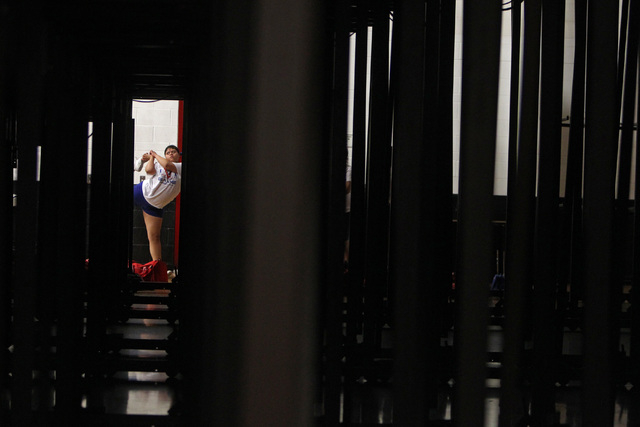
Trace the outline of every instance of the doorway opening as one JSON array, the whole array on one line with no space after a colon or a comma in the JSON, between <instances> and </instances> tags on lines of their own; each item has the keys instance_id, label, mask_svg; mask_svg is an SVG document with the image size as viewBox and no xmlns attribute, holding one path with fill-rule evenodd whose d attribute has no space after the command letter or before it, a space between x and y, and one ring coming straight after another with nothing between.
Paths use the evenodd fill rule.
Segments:
<instances>
[{"instance_id":1,"label":"doorway opening","mask_svg":"<svg viewBox=\"0 0 640 427\"><path fill-rule=\"evenodd\" d=\"M134 99L132 107L132 117L134 121L134 158L139 159L144 154L152 150L158 153L164 153L165 148L170 145L176 145L182 153L183 135L184 100L158 100ZM162 260L166 262L169 271L176 271L179 264L179 247L180 195L164 208L161 237L162 247ZM132 247L132 259L137 262L144 263L151 261L147 236L141 209L134 206L133 218ZM146 178L146 174L143 168L142 170L133 172L133 185L137 184Z\"/></svg>"}]
</instances>

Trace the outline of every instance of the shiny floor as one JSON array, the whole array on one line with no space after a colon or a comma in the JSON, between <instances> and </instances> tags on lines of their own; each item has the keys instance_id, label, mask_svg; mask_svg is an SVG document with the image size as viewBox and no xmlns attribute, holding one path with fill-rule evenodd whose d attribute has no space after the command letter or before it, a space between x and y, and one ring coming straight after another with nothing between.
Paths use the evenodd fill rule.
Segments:
<instances>
[{"instance_id":1,"label":"shiny floor","mask_svg":"<svg viewBox=\"0 0 640 427\"><path fill-rule=\"evenodd\" d=\"M355 393L353 409L345 421L355 424L375 425L380 424L393 425L393 406L390 388L375 386L363 386ZM579 427L583 425L581 416L580 399L580 388L575 386L559 387L556 391L556 426ZM640 391L631 389L618 390L615 406L615 412L612 427L631 427L640 426ZM487 387L484 426L489 427L498 426L499 406L499 387ZM443 390L440 395L437 411L432 416L432 420L450 421L451 417L451 390Z\"/></svg>"},{"instance_id":2,"label":"shiny floor","mask_svg":"<svg viewBox=\"0 0 640 427\"><path fill-rule=\"evenodd\" d=\"M160 304L146 304L134 308L159 315L146 317L139 315L112 326L107 333L120 337L129 347L125 346L117 352L123 363L111 376L85 391L82 405L86 410L86 419L91 421L91 425L123 426L128 425L150 425L159 426L180 425L179 419L172 410L178 402L176 386L180 382L166 374L166 364L170 349L154 347L154 343L166 342L175 329L176 323L162 315L167 306ZM393 425L393 394L389 383L360 379L344 397L345 403L342 418L343 425ZM576 382L556 387L556 426L578 427L582 425L581 412L580 387ZM613 427L640 426L640 388L628 385L617 390ZM485 427L498 426L500 380L487 380ZM430 414L432 419L446 425L451 418L452 389L445 385L440 392L438 408ZM497 328L489 334L489 352L500 349L502 336ZM577 335L568 333L565 338L565 352L571 352L572 348L580 345ZM165 298L167 291L143 291L143 297ZM43 387L40 400L54 400ZM324 425L320 415L317 419L317 426ZM102 420L97 425L94 420Z\"/></svg>"},{"instance_id":3,"label":"shiny floor","mask_svg":"<svg viewBox=\"0 0 640 427\"><path fill-rule=\"evenodd\" d=\"M122 372L113 377L117 380L104 388L101 398L106 414L121 415L147 415L166 416L176 401L172 383L164 372ZM385 383L360 381L353 387L349 397L351 400L350 413L342 413L343 424L380 425L393 425L393 402L391 386ZM578 383L571 383L556 388L556 421L558 426L577 427L582 425L580 401L581 390ZM640 426L640 389L628 386L617 390L613 427ZM122 326L121 333L130 338L142 337L163 339L172 329L164 320L131 320ZM499 402L499 380L487 380L485 427L498 426ZM452 390L446 386L440 393L438 409L431 415L434 420L441 420L445 423L451 419L451 402ZM157 356L153 351L131 350L132 354L153 357ZM494 333L489 335L495 346L500 346L500 333ZM576 342L570 334L565 341L570 345Z\"/></svg>"},{"instance_id":4,"label":"shiny floor","mask_svg":"<svg viewBox=\"0 0 640 427\"><path fill-rule=\"evenodd\" d=\"M86 419L91 425L120 426L176 426L181 425L178 418L166 416L175 401L173 388L167 384L165 374L128 373L128 382L123 379L107 386L102 390L101 397L104 404L104 412L86 412ZM350 414L343 414L343 424L368 426L379 425L393 425L393 405L390 387L375 385L359 385L354 389L352 397L352 409ZM556 426L578 427L582 425L580 410L580 389L576 387L567 387L556 390ZM612 426L617 427L640 426L640 392L632 390L619 390L616 401L614 418ZM489 427L498 426L499 396L499 389L488 388L486 407L485 426ZM451 403L450 394L445 389L440 397L440 406L432 419L442 421L442 425L447 425L451 415ZM323 426L320 419L316 425Z\"/></svg>"},{"instance_id":5,"label":"shiny floor","mask_svg":"<svg viewBox=\"0 0 640 427\"><path fill-rule=\"evenodd\" d=\"M145 370L137 370L117 371L111 377L92 392L88 392L83 401L83 407L88 408L94 407L103 408L104 413L114 415L167 416L177 400L175 386L177 381L168 375L163 369L164 363L169 357L167 349L162 348L123 348L117 353L124 359L130 360L129 365L134 370L138 365ZM115 326L110 327L108 333L119 335L122 339L132 342L142 342L165 341L174 330L174 326L167 319L141 318L134 318ZM138 306L134 308L150 311L157 310L163 311L167 306L150 304L144 307ZM125 361L123 366L128 365Z\"/></svg>"},{"instance_id":6,"label":"shiny floor","mask_svg":"<svg viewBox=\"0 0 640 427\"><path fill-rule=\"evenodd\" d=\"M119 415L149 415L166 416L174 403L174 393L172 387L163 382L164 374L150 375L146 373L131 373L130 378L135 381L111 386L105 390L104 399L106 414ZM389 387L377 385L360 385L353 391L351 414L343 414L343 423L371 425L393 425L393 409L392 394ZM556 426L578 427L582 425L580 410L580 387L563 387L556 390ZM640 392L632 390L620 390L616 400L613 427L640 426ZM487 388L485 426L498 426L499 402L499 388ZM441 395L440 404L434 419L446 421L451 419L451 394L444 390Z\"/></svg>"}]
</instances>

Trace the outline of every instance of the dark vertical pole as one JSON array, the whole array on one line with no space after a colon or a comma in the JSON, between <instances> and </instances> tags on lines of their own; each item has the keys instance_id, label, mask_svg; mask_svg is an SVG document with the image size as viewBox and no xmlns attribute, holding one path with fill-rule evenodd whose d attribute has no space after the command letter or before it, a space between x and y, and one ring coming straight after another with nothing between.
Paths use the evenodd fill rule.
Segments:
<instances>
[{"instance_id":1,"label":"dark vertical pole","mask_svg":"<svg viewBox=\"0 0 640 427\"><path fill-rule=\"evenodd\" d=\"M221 2L214 16L209 8L204 7L202 25L212 30L203 32L199 67L190 83L185 120L187 124L183 154L183 175L181 195L181 256L180 275L182 283L191 283L182 290L183 304L191 308L180 315L180 361L184 378L184 411L186 424L198 425L213 421L225 425L239 425L240 404L237 398L240 388L239 336L241 329L241 319L246 310L243 306L242 272L246 258L244 224L246 217L244 200L236 196L244 193L247 180L243 167L235 178L223 184L233 174L234 165L247 159L245 122L239 132L230 130L230 124L239 124L239 117L246 117L248 101L248 65L254 51L250 43L255 31L254 6L248 1ZM202 181L201 170L195 161L199 158L211 159L212 179ZM204 277L199 273L201 258L211 263L211 274ZM206 245L194 245L197 235L208 235ZM232 204L215 202L232 199L237 201ZM234 49L218 49L221 45L234 46ZM243 19L240 18L240 9L244 9ZM199 194L208 194L202 201ZM243 26L243 31L232 31ZM212 143L203 144L206 139Z\"/></svg>"},{"instance_id":2,"label":"dark vertical pole","mask_svg":"<svg viewBox=\"0 0 640 427\"><path fill-rule=\"evenodd\" d=\"M540 134L537 211L536 216L536 245L534 265L533 322L532 391L532 415L543 425L550 425L554 423L555 409L555 360L561 353L561 348L556 347L558 331L562 331L562 326L555 323L557 267L558 219L560 176L560 153L562 137L561 117L562 115L564 32L565 3L551 0L543 0L540 108Z\"/></svg>"},{"instance_id":3,"label":"dark vertical pole","mask_svg":"<svg viewBox=\"0 0 640 427\"><path fill-rule=\"evenodd\" d=\"M613 206L615 183L615 157L617 141L617 131L619 124L616 85L617 66L616 62L618 7L607 1L590 0L588 6L587 73L585 147L584 212L585 280L586 294L584 323L583 424L587 426L607 426L613 423L613 403L612 358L617 346L617 340L612 335L611 327L612 317L612 298Z\"/></svg>"},{"instance_id":4,"label":"dark vertical pole","mask_svg":"<svg viewBox=\"0 0 640 427\"><path fill-rule=\"evenodd\" d=\"M348 81L349 69L349 14L348 1L338 0L331 3L330 15L333 19L333 27L327 30L326 39L329 45L325 47L327 57L325 75L330 76L326 84L327 92L332 96L324 102L328 105L327 124L331 127L325 132L328 142L324 155L327 159L324 175L328 182L325 201L327 246L326 250L324 286L320 301L323 301L324 313L320 313L324 321L319 323L325 327L318 335L320 341L318 348L322 348L323 337L326 342L326 354L324 408L326 426L338 426L340 422L340 405L342 385L342 363L344 338L343 329L344 268L343 261L346 230L345 223L345 179L347 156ZM318 376L320 383L323 376Z\"/></svg>"},{"instance_id":5,"label":"dark vertical pole","mask_svg":"<svg viewBox=\"0 0 640 427\"><path fill-rule=\"evenodd\" d=\"M48 236L55 238L49 247L54 252L41 255L53 259L53 283L57 321L56 336L56 395L55 408L58 423L68 425L77 424L77 417L81 407L81 390L83 351L83 311L85 284L87 193L87 140L88 134L87 117L83 114L87 110L86 85L83 63L78 62L76 43L70 39L57 39L58 43L51 43L55 58L47 83L47 131L42 149L42 198L57 218L57 223L52 225ZM58 166L64 162L74 166L66 170Z\"/></svg>"},{"instance_id":6,"label":"dark vertical pole","mask_svg":"<svg viewBox=\"0 0 640 427\"><path fill-rule=\"evenodd\" d=\"M391 275L395 298L394 306L396 338L394 349L394 424L410 426L426 425L429 419L429 407L426 403L428 360L429 321L431 312L426 309L428 297L428 284L425 280L425 242L422 231L428 224L423 224L421 199L426 184L423 178L423 117L425 50L425 1L418 0L399 3L394 12L394 32L393 47L397 84L394 106L394 172L393 179Z\"/></svg>"},{"instance_id":7,"label":"dark vertical pole","mask_svg":"<svg viewBox=\"0 0 640 427\"><path fill-rule=\"evenodd\" d=\"M575 2L576 18L576 50L574 64L573 85L571 99L571 125L569 139L569 162L567 174L567 190L571 190L572 212L572 233L571 282L571 300L572 308L576 309L579 301L584 300L584 238L583 221L584 213L582 201L584 196L582 191L584 184L583 174L584 168L585 111L585 91L587 71L587 1L579 0Z\"/></svg>"},{"instance_id":8,"label":"dark vertical pole","mask_svg":"<svg viewBox=\"0 0 640 427\"><path fill-rule=\"evenodd\" d=\"M440 0L440 32L439 81L438 94L440 107L438 113L439 118L438 149L437 156L441 173L441 179L437 180L437 191L439 203L439 222L442 227L440 231L442 240L440 244L444 245L444 250L440 251L444 258L439 263L443 269L442 274L446 276L446 294L451 288L451 275L453 267L453 256L452 237L453 231L451 206L452 198L452 180L444 179L453 175L453 163L452 159L453 141L453 104L455 29L456 0Z\"/></svg>"},{"instance_id":9,"label":"dark vertical pole","mask_svg":"<svg viewBox=\"0 0 640 427\"><path fill-rule=\"evenodd\" d=\"M617 184L617 195L618 203L617 210L621 215L617 216L616 224L623 220L626 221L628 210L628 204L630 192L631 159L636 112L636 97L638 62L638 48L640 32L636 25L628 25L628 34L625 34L627 49L624 61L617 66L623 70L624 89L621 100L622 112L622 122L620 138L620 145L618 158L619 162L619 168ZM640 14L640 8L637 1L633 1L630 5L629 18L630 22L639 22ZM615 245L620 248L625 241L620 241ZM623 237L626 233L624 233L619 237Z\"/></svg>"},{"instance_id":10,"label":"dark vertical pole","mask_svg":"<svg viewBox=\"0 0 640 427\"><path fill-rule=\"evenodd\" d=\"M180 210L181 206L180 201L180 195L177 196L175 204L176 209L175 214L174 250L172 259L175 267L178 268L179 264L179 246L180 238L179 240L180 228ZM184 119L184 100L179 100L178 115L177 145L181 153L183 149Z\"/></svg>"},{"instance_id":11,"label":"dark vertical pole","mask_svg":"<svg viewBox=\"0 0 640 427\"><path fill-rule=\"evenodd\" d=\"M118 272L126 272L130 267L132 247L133 195L131 174L134 155L133 139L134 135L134 122L132 118L132 99L124 88L118 88L115 97L113 141L112 150L113 155L112 170L112 196L115 200L117 228L121 232L118 236L118 246L116 250L116 263ZM124 274L117 279L120 283L124 283Z\"/></svg>"},{"instance_id":12,"label":"dark vertical pole","mask_svg":"<svg viewBox=\"0 0 640 427\"><path fill-rule=\"evenodd\" d=\"M632 289L640 289L640 191L639 187L640 181L640 150L636 150L635 155L635 186L633 208L634 206L633 225L633 244L632 249L633 257L632 270L633 272L631 285ZM640 372L637 368L640 364L640 313L635 310L631 310L630 353L630 364L633 366L631 378L634 383L640 380ZM629 421L631 424L640 422L640 411L634 410L629 416ZM636 85L640 86L640 72L637 75ZM638 304L637 300L631 304Z\"/></svg>"},{"instance_id":13,"label":"dark vertical pole","mask_svg":"<svg viewBox=\"0 0 640 427\"><path fill-rule=\"evenodd\" d=\"M344 391L344 412L346 421L351 413L351 389L354 379L353 366L357 358L354 354L358 346L357 335L362 333L362 298L365 273L366 239L366 221L367 189L368 183L365 179L367 155L366 139L367 135L367 118L369 109L367 103L367 76L369 15L368 10L369 0L356 0L357 10L355 30L355 53L352 150L352 172L349 247L349 270L346 277L347 295L347 319L345 348L346 352Z\"/></svg>"},{"instance_id":14,"label":"dark vertical pole","mask_svg":"<svg viewBox=\"0 0 640 427\"><path fill-rule=\"evenodd\" d=\"M89 271L88 298L87 335L90 341L100 342L100 338L105 332L106 310L103 293L108 289L110 281L109 255L108 243L113 240L109 231L111 227L104 224L110 224L111 213L109 207L111 156L111 127L110 102L103 99L93 117L91 174L90 189L89 240Z\"/></svg>"},{"instance_id":15,"label":"dark vertical pole","mask_svg":"<svg viewBox=\"0 0 640 427\"><path fill-rule=\"evenodd\" d=\"M636 92L637 88L638 56L640 9L638 2L634 0L630 2L628 15L629 23L623 27L628 30L624 36L627 40L627 50L624 56L624 62L618 65L623 71L624 88L621 100L622 120L618 159L617 197L615 208L614 233L614 284L618 286L612 288L614 306L622 307L625 276L630 268L633 273L633 265L628 265L629 259L628 248L633 248L632 237L629 232L630 220L630 188L633 142L636 124L637 104ZM620 334L620 314L616 313L612 323L613 333ZM630 372L622 372L623 364L615 364L615 374L618 379ZM631 352L633 353L634 343L631 337ZM628 311L633 317L633 309ZM630 366L637 366L632 363ZM633 337L633 327L631 331Z\"/></svg>"},{"instance_id":16,"label":"dark vertical pole","mask_svg":"<svg viewBox=\"0 0 640 427\"><path fill-rule=\"evenodd\" d=\"M381 0L373 0L373 27L371 57L371 82L368 151L366 229L366 283L364 295L364 320L363 343L370 357L379 345L383 294L385 296L388 283L388 246L391 149L390 132L388 116L389 112L389 11L388 2Z\"/></svg>"},{"instance_id":17,"label":"dark vertical pole","mask_svg":"<svg viewBox=\"0 0 640 427\"><path fill-rule=\"evenodd\" d=\"M35 310L37 270L36 265L38 185L36 180L37 166L37 147L42 140L43 98L43 74L44 53L41 35L44 30L40 1L22 2L16 9L16 39L15 56L19 53L25 60L16 62L16 101L18 157L19 167L16 193L18 197L15 212L15 270L13 294L14 301L13 310L12 341L14 346L12 378L12 425L30 425L32 404L32 373L34 368L35 334L34 318Z\"/></svg>"},{"instance_id":18,"label":"dark vertical pole","mask_svg":"<svg viewBox=\"0 0 640 427\"><path fill-rule=\"evenodd\" d=\"M126 227L128 238L126 243L127 267L129 267L133 261L133 193L132 189L133 185L131 175L131 164L133 163L134 155L135 121L132 117L132 98L128 96L124 105L126 106L125 115L126 122L125 133L125 150L123 150L122 168L123 194L126 195L124 199L125 211L127 213L126 220ZM163 255L163 259L170 259L170 255L165 253Z\"/></svg>"},{"instance_id":19,"label":"dark vertical pole","mask_svg":"<svg viewBox=\"0 0 640 427\"><path fill-rule=\"evenodd\" d=\"M454 76L454 59L456 22L456 0L440 0L440 29L439 86L438 90L439 102L439 133L438 152L439 166L443 176L453 176L453 169L452 153L453 147L453 98ZM448 223L448 225L441 230L443 239L447 241L446 252L447 261L443 262L446 276L446 286L447 294L451 287L451 276L453 265L452 251L453 253L452 240L453 231L451 206L452 198L452 180L438 179L438 190L439 200L447 206L440 206L441 224Z\"/></svg>"},{"instance_id":20,"label":"dark vertical pole","mask_svg":"<svg viewBox=\"0 0 640 427\"><path fill-rule=\"evenodd\" d=\"M492 239L491 206L494 178L496 126L501 17L501 1L464 1L462 92L458 243L460 273L456 283L457 297L457 316L455 342L456 350L456 386L452 418L454 425L467 427L484 425L487 329L488 319L487 300L493 254L490 243Z\"/></svg>"},{"instance_id":21,"label":"dark vertical pole","mask_svg":"<svg viewBox=\"0 0 640 427\"><path fill-rule=\"evenodd\" d=\"M524 3L524 35L522 93L520 108L520 122L513 187L508 188L506 255L506 267L503 368L501 379L500 424L506 426L515 424L528 410L522 407L523 356L525 331L527 325L528 297L532 289L533 243L535 220L535 201L538 131L541 5L541 0L535 0Z\"/></svg>"},{"instance_id":22,"label":"dark vertical pole","mask_svg":"<svg viewBox=\"0 0 640 427\"><path fill-rule=\"evenodd\" d=\"M118 283L123 284L125 279L125 274L128 269L130 244L131 228L130 224L132 212L130 208L132 204L132 182L131 173L133 161L133 146L130 134L133 128L131 109L132 100L128 97L123 88L116 88L113 92L113 131L111 151L112 155L111 170L111 182L110 203L113 214L112 225L115 238L113 260L113 267L118 275L117 279Z\"/></svg>"},{"instance_id":23,"label":"dark vertical pole","mask_svg":"<svg viewBox=\"0 0 640 427\"><path fill-rule=\"evenodd\" d=\"M13 149L16 143L15 138L15 118L13 112L14 107L8 94L10 85L9 80L10 71L9 62L9 42L12 26L6 2L0 2L0 65L0 145L5 153L10 154L4 156L0 170L0 271L6 272L5 279L0 282L0 388L4 389L7 384L9 369L9 358L6 350L10 346L11 300L10 290L13 282L13 188ZM4 418L4 414L0 413L0 422L9 424Z\"/></svg>"},{"instance_id":24,"label":"dark vertical pole","mask_svg":"<svg viewBox=\"0 0 640 427\"><path fill-rule=\"evenodd\" d=\"M351 200L350 263L350 279L356 294L361 292L364 273L365 235L365 224L366 188L367 184L365 180L367 152L366 144L367 130L367 119L369 108L366 102L367 98L367 53L369 44L368 35L368 0L357 0L357 16L355 52L354 91L353 129L352 150L352 195Z\"/></svg>"},{"instance_id":25,"label":"dark vertical pole","mask_svg":"<svg viewBox=\"0 0 640 427\"><path fill-rule=\"evenodd\" d=\"M183 304L191 308L180 315L180 361L184 377L184 411L186 424L199 425L214 422L223 425L240 425L241 403L238 397L241 390L241 335L245 313L243 276L246 265L247 250L245 246L247 213L245 193L249 180L245 167L238 169L237 164L247 161L249 154L246 145L249 102L249 65L256 52L252 43L256 31L255 6L252 1L220 1L215 14L203 4L202 26L211 30L203 32L199 66L190 85L185 120L187 124L183 157L183 177L181 195L181 283L190 283L182 291ZM211 179L204 179L204 171L197 165L200 158L211 159ZM200 274L201 260L205 260L212 265L206 278ZM205 242L196 244L202 234L208 237ZM234 200L234 203L219 203L225 200ZM234 47L225 50L221 46Z\"/></svg>"},{"instance_id":26,"label":"dark vertical pole","mask_svg":"<svg viewBox=\"0 0 640 427\"><path fill-rule=\"evenodd\" d=\"M133 142L131 138L133 133L132 101L124 91L126 88L114 86L111 90L111 111L112 129L111 140L110 183L109 200L111 217L110 222L113 236L107 247L112 251L107 257L112 269L109 279L113 280L112 286L108 287L108 296L105 301L110 307L114 307L119 296L119 291L126 282L127 278L127 273L131 271L129 263L131 244L132 224L132 182L131 173L133 161Z\"/></svg>"},{"instance_id":27,"label":"dark vertical pole","mask_svg":"<svg viewBox=\"0 0 640 427\"><path fill-rule=\"evenodd\" d=\"M59 344L57 337L56 323L58 319L57 312L58 271L59 231L58 186L58 168L55 161L50 160L51 153L55 153L53 137L55 131L53 127L47 126L41 145L40 178L39 182L38 221L38 259L39 271L52 273L39 275L37 282L37 307L39 351L37 357L43 357L50 360L52 352ZM55 90L62 83L52 76L53 71L47 76L46 85L46 104L45 116L47 121L60 120L60 116L48 111L51 107L48 100L55 99L59 96ZM53 372L47 372L46 368L37 373L39 381L45 387L37 387L41 390L53 387L50 382L54 377ZM39 402L39 410L50 411L54 404L52 395L46 396L42 393L38 398Z\"/></svg>"},{"instance_id":28,"label":"dark vertical pole","mask_svg":"<svg viewBox=\"0 0 640 427\"><path fill-rule=\"evenodd\" d=\"M117 281L113 266L117 264L113 256L116 250L111 233L112 228L111 223L115 215L111 210L110 193L112 127L111 114L111 95L108 90L108 85L105 81L105 87L98 97L98 104L94 106L92 141L89 223L89 245L88 250L89 262L87 288L87 327L86 331L89 366L87 377L93 390L97 390L104 385L100 381L104 373L101 368L106 334L107 318L110 310L115 308L114 297ZM91 410L102 408L104 404L100 396L90 393L87 399L87 408Z\"/></svg>"},{"instance_id":29,"label":"dark vertical pole","mask_svg":"<svg viewBox=\"0 0 640 427\"><path fill-rule=\"evenodd\" d=\"M583 282L582 229L582 193L584 126L584 101L586 54L586 0L576 0L575 5L575 28L576 40L574 54L574 71L573 69L569 139L564 205L562 219L559 267L559 303L563 312L573 313L577 307L577 302L582 299ZM569 286L571 290L569 295L568 290Z\"/></svg>"},{"instance_id":30,"label":"dark vertical pole","mask_svg":"<svg viewBox=\"0 0 640 427\"><path fill-rule=\"evenodd\" d=\"M423 260L424 284L429 295L425 302L424 310L429 313L428 328L424 331L427 354L426 364L427 400L429 407L434 408L437 403L437 384L442 372L439 368L440 338L443 331L443 319L451 286L453 266L452 229L453 225L451 211L452 181L444 177L452 177L453 128L452 123L454 33L455 29L455 2L435 0L426 2L425 83L423 117L423 126L422 173L417 177L423 181L420 203L422 211L420 232L423 243L421 256Z\"/></svg>"},{"instance_id":31,"label":"dark vertical pole","mask_svg":"<svg viewBox=\"0 0 640 427\"><path fill-rule=\"evenodd\" d=\"M518 140L518 123L520 107L520 103L521 49L521 31L522 21L521 17L522 11L521 2L517 1L511 3L511 30L512 34L511 47L510 96L508 158L508 167L507 190L515 188L515 180L517 168Z\"/></svg>"},{"instance_id":32,"label":"dark vertical pole","mask_svg":"<svg viewBox=\"0 0 640 427\"><path fill-rule=\"evenodd\" d=\"M255 96L251 101L247 147L251 154L247 161L249 183L245 198L248 216L246 245L245 304L246 314L241 342L242 354L242 378L246 386L239 396L243 411L240 425L248 427L259 425L283 425L312 426L313 361L316 340L314 336L319 275L319 257L321 179L320 170L322 124L317 109L321 102L323 59L320 42L321 2L314 0L288 0L275 4L269 0L261 0L258 9L255 47L256 71L250 78ZM338 174L342 183L344 176L342 163ZM278 121L285 116L291 118L285 122ZM274 56L285 60L274 62Z\"/></svg>"},{"instance_id":33,"label":"dark vertical pole","mask_svg":"<svg viewBox=\"0 0 640 427\"><path fill-rule=\"evenodd\" d=\"M200 78L188 126L199 134L190 134L184 157L182 251L187 250L181 264L181 276L190 289L184 291L191 309L181 326L181 333L186 332L190 362L185 399L189 425L311 425L315 307L318 279L321 176L318 161L321 157L322 114L316 112L321 88L318 37L319 4L313 1L289 1L285 3L223 1L210 16L220 25L212 25L212 36L204 46ZM211 263L210 273L204 280L200 270L202 258ZM198 166L202 157L211 160L206 172Z\"/></svg>"},{"instance_id":34,"label":"dark vertical pole","mask_svg":"<svg viewBox=\"0 0 640 427\"><path fill-rule=\"evenodd\" d=\"M625 57L627 56L629 39L628 35L630 31L636 31L630 28L630 0L622 0L619 5L620 11L619 27L618 29L619 33L618 56L617 88L618 103L622 101L623 93L625 71L625 67L622 65L626 63Z\"/></svg>"},{"instance_id":35,"label":"dark vertical pole","mask_svg":"<svg viewBox=\"0 0 640 427\"><path fill-rule=\"evenodd\" d=\"M77 166L63 173L53 174L42 179L53 179L66 190L57 194L58 226L56 232L56 273L55 277L57 318L56 381L56 412L62 424L74 424L80 408L81 400L80 382L82 373L81 364L83 360L82 346L83 326L83 294L85 282L84 262L85 258L86 214L86 177L87 155L87 123L75 110L80 104L76 96L80 88L72 87L57 79L58 89L68 89L57 98L55 105L59 114L54 114L46 149L43 147L43 162L56 163L67 161Z\"/></svg>"},{"instance_id":36,"label":"dark vertical pole","mask_svg":"<svg viewBox=\"0 0 640 427\"><path fill-rule=\"evenodd\" d=\"M367 125L366 118L368 114L367 97L367 66L368 34L368 0L358 0L357 5L357 16L355 52L353 126L352 151L352 186L350 224L350 246L349 273L347 277L348 289L348 311L350 319L347 326L347 333L348 345L355 344L356 338L360 325L361 299L362 287L364 279L365 239L365 224L366 188L367 184L365 180L367 151L366 146Z\"/></svg>"},{"instance_id":37,"label":"dark vertical pole","mask_svg":"<svg viewBox=\"0 0 640 427\"><path fill-rule=\"evenodd\" d=\"M437 325L440 336L449 336L451 324L451 319L448 315L450 306L449 298L452 288L452 273L455 272L454 227L452 211L453 191L453 181L445 177L453 177L453 117L454 53L456 25L456 0L441 0L440 5L441 9L440 22L440 41L438 103L438 134L435 157L438 164L439 177L435 181L436 213L437 221L433 230L435 234L434 250L435 286L433 290L435 309L440 319ZM443 371L434 367L436 370L434 380L438 382ZM441 352L439 337L431 343ZM450 344L447 340L446 346L450 348ZM450 370L446 375L451 375Z\"/></svg>"}]
</instances>

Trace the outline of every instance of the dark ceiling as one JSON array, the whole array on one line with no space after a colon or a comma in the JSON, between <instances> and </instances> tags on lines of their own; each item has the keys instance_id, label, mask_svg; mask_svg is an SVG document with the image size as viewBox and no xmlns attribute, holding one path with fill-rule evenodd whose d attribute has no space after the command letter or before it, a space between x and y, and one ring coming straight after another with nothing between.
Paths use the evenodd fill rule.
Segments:
<instances>
[{"instance_id":1,"label":"dark ceiling","mask_svg":"<svg viewBox=\"0 0 640 427\"><path fill-rule=\"evenodd\" d=\"M202 46L212 46L209 41L218 26L215 22L224 23L224 1L190 0L75 0L60 2L51 2L43 0L23 0L14 3L0 12L10 14L5 19L17 29L31 25L43 27L50 63L61 69L73 70L82 69L95 84L103 85L108 81L135 98L160 99L183 99L190 83L198 81L196 74ZM354 32L361 16L354 1L348 8ZM23 38L33 37L34 30L26 27L21 34ZM237 25L249 27L251 21L248 16ZM328 26L332 25L331 8L327 6ZM371 12L368 8L364 14L370 19Z\"/></svg>"},{"instance_id":2,"label":"dark ceiling","mask_svg":"<svg viewBox=\"0 0 640 427\"><path fill-rule=\"evenodd\" d=\"M136 98L183 98L186 85L193 73L200 38L206 37L208 7L198 0L146 0L106 1L84 1L73 5L46 5L45 19L48 24L50 34L55 34L57 41L73 49L72 54L87 62L92 73L98 73L101 79L111 79Z\"/></svg>"}]
</instances>

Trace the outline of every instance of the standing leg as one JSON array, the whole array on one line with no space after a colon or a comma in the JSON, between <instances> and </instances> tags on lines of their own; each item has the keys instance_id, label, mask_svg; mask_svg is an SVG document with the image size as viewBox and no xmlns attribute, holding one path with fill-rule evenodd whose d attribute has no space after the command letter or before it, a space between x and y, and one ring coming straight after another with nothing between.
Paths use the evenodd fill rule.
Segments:
<instances>
[{"instance_id":1,"label":"standing leg","mask_svg":"<svg viewBox=\"0 0 640 427\"><path fill-rule=\"evenodd\" d=\"M149 248L152 260L162 260L162 255L161 240L160 240L162 221L162 217L156 217L143 212L143 215L146 227L149 244Z\"/></svg>"}]
</instances>

